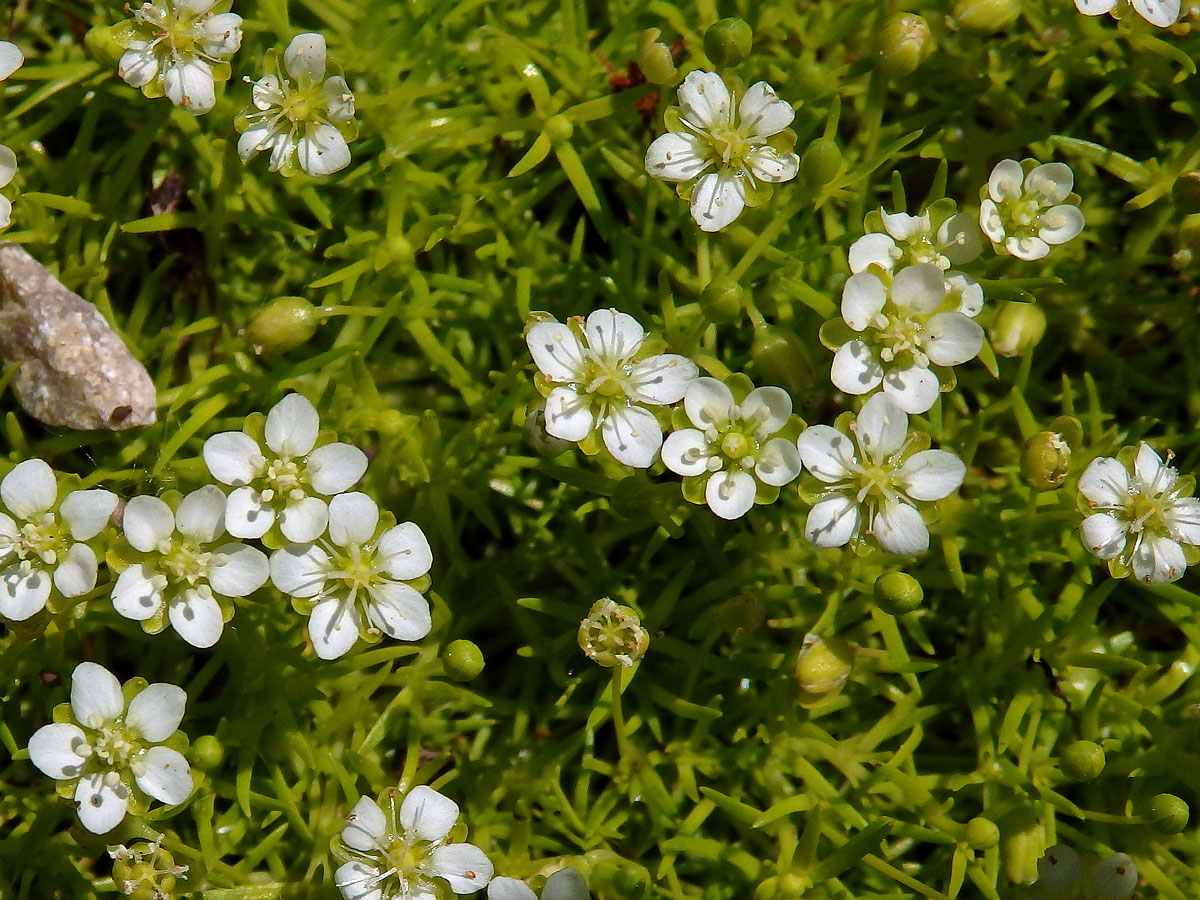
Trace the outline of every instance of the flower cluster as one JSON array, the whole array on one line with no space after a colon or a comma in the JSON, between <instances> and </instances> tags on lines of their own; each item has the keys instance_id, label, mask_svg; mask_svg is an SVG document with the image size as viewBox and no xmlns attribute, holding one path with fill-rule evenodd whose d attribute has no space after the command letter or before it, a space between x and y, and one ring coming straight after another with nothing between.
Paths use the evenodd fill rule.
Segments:
<instances>
[{"instance_id":1,"label":"flower cluster","mask_svg":"<svg viewBox=\"0 0 1200 900\"><path fill-rule=\"evenodd\" d=\"M15 44L5 41L0 41L0 82L7 80L24 62L23 54ZM13 179L17 170L17 160L13 150L0 143L0 188L7 186ZM12 204L6 197L0 195L0 231L10 225Z\"/></svg>"}]
</instances>

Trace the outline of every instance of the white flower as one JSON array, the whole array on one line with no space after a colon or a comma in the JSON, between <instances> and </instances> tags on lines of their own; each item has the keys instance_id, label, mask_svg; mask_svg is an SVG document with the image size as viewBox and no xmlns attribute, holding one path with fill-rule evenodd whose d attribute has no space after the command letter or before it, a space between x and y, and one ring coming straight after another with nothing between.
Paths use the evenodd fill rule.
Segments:
<instances>
[{"instance_id":1,"label":"white flower","mask_svg":"<svg viewBox=\"0 0 1200 900\"><path fill-rule=\"evenodd\" d=\"M980 207L980 227L993 244L1002 246L1012 255L1027 261L1042 260L1050 251L1051 245L1063 244L1077 236L1084 227L1084 217L1075 202L1071 202L1074 172L1064 163L1050 163L1032 166L1028 172L1016 160L1006 159L997 164L991 174Z\"/></svg>"},{"instance_id":2,"label":"white flower","mask_svg":"<svg viewBox=\"0 0 1200 900\"><path fill-rule=\"evenodd\" d=\"M1070 847L1060 844L1048 849L1037 865L1038 877L1029 894L1029 900L1123 900L1131 895L1138 883L1137 867L1127 854L1119 853L1103 861L1093 857L1083 859Z\"/></svg>"},{"instance_id":3,"label":"white flower","mask_svg":"<svg viewBox=\"0 0 1200 900\"><path fill-rule=\"evenodd\" d=\"M260 538L268 532L278 519L283 537L299 544L313 541L324 532L329 515L324 497L343 492L360 480L367 467L367 457L360 449L344 443L330 443L314 449L319 433L319 415L311 403L300 394L288 394L268 412L264 434L268 451L263 451L256 440L242 432L224 432L208 438L203 448L203 457L214 478L235 488L229 495L224 527L236 538Z\"/></svg>"},{"instance_id":4,"label":"white flower","mask_svg":"<svg viewBox=\"0 0 1200 900\"><path fill-rule=\"evenodd\" d=\"M252 88L253 107L243 111L234 122L241 133L237 150L243 162L260 151L271 150L269 171L282 171L284 175L294 174L297 165L310 176L319 177L337 172L349 164L351 157L347 142L356 136L355 100L344 78L338 74L326 78L326 41L320 33L303 33L293 38L284 54L284 68L296 82L295 86L280 72L277 54L273 51L267 64L269 70Z\"/></svg>"},{"instance_id":5,"label":"white flower","mask_svg":"<svg viewBox=\"0 0 1200 900\"><path fill-rule=\"evenodd\" d=\"M319 658L332 660L345 654L356 642L365 624L368 638L382 633L397 640L416 641L427 635L433 626L428 602L410 582L427 585L426 576L432 564L432 552L424 533L411 521L386 528L376 537L381 517L376 502L361 492L337 495L330 501L328 539L314 544L292 544L275 552L271 558L271 577L275 586L286 594L308 601L309 635Z\"/></svg>"},{"instance_id":6,"label":"white flower","mask_svg":"<svg viewBox=\"0 0 1200 900\"><path fill-rule=\"evenodd\" d=\"M579 319L567 324L551 321L538 322L528 329L526 341L533 358L547 383L554 385L545 403L545 429L550 436L575 443L586 439L598 425L605 445L616 460L632 467L649 468L662 445L662 431L654 415L644 407L678 403L699 372L691 360L677 354L660 354L637 359L647 338L643 328L630 316L610 308L591 313L581 329Z\"/></svg>"},{"instance_id":7,"label":"white flower","mask_svg":"<svg viewBox=\"0 0 1200 900\"><path fill-rule=\"evenodd\" d=\"M940 390L939 379L929 366L954 366L974 358L982 348L984 331L971 317L979 308L971 300L972 292L965 288L961 293L949 293L943 271L935 264L921 263L898 271L889 287L879 275L867 272L852 275L844 285L841 308L843 322L859 335L838 347L831 366L831 381L840 391L855 395L867 394L880 386L908 413L923 413L931 408Z\"/></svg>"},{"instance_id":8,"label":"white flower","mask_svg":"<svg viewBox=\"0 0 1200 900\"><path fill-rule=\"evenodd\" d=\"M42 610L50 597L52 584L64 598L79 597L96 587L98 560L93 550L83 542L98 535L119 503L116 494L100 489L70 492L56 508L58 490L53 470L41 459L30 459L18 464L0 482L0 499L10 515L0 512L0 615L14 621L25 620Z\"/></svg>"},{"instance_id":9,"label":"white flower","mask_svg":"<svg viewBox=\"0 0 1200 900\"><path fill-rule=\"evenodd\" d=\"M397 809L396 790L389 791L385 798L386 813L373 799L362 796L349 815L341 834L342 856L351 858L335 872L335 883L346 900L434 900L441 895L437 879L444 879L455 894L469 894L484 888L492 878L494 867L482 850L470 843L446 842L458 818L459 808L453 801L429 787L422 785L411 789Z\"/></svg>"},{"instance_id":10,"label":"white flower","mask_svg":"<svg viewBox=\"0 0 1200 900\"><path fill-rule=\"evenodd\" d=\"M1160 27L1168 27L1176 23L1181 13L1181 0L1130 0L1130 4L1147 22ZM1075 5L1080 12L1089 16L1097 16L1112 11L1117 4L1117 0L1075 0Z\"/></svg>"},{"instance_id":11,"label":"white flower","mask_svg":"<svg viewBox=\"0 0 1200 900\"><path fill-rule=\"evenodd\" d=\"M809 512L804 531L806 538L818 547L841 547L860 535L872 536L885 551L906 557L926 551L930 536L917 503L943 499L959 488L965 476L965 466L952 452L928 449L906 454L914 438L907 433L908 416L888 394L876 394L866 401L855 422L848 426L854 440L831 426L813 425L802 433L796 443L805 468L829 488Z\"/></svg>"},{"instance_id":12,"label":"white flower","mask_svg":"<svg viewBox=\"0 0 1200 900\"><path fill-rule=\"evenodd\" d=\"M106 668L91 662L80 663L72 674L69 722L60 720L40 728L31 736L28 747L31 761L41 772L63 783L66 791L75 783L72 797L77 804L80 821L91 833L104 834L120 824L132 805L135 812L144 812L147 802L138 792L171 806L184 802L194 788L189 763L177 749L165 745L179 727L187 698L182 688L160 682L142 687L126 702L120 683Z\"/></svg>"},{"instance_id":13,"label":"white flower","mask_svg":"<svg viewBox=\"0 0 1200 900\"><path fill-rule=\"evenodd\" d=\"M226 498L218 487L209 485L185 496L174 511L158 497L136 496L127 503L122 517L125 539L137 553L137 561L122 570L112 590L112 603L119 614L140 622L151 634L163 629L167 620L185 641L196 647L207 648L219 641L225 621L232 615L232 605L220 598L244 597L261 587L268 580L269 563L262 551L236 542L216 543L223 536Z\"/></svg>"},{"instance_id":14,"label":"white flower","mask_svg":"<svg viewBox=\"0 0 1200 900\"><path fill-rule=\"evenodd\" d=\"M801 462L795 446L788 438L776 436L789 422L792 412L791 398L782 388L762 387L749 391L739 403L730 388L714 378L702 377L694 382L683 399L688 420L696 427L674 431L663 444L662 459L667 468L681 476L703 480L703 500L717 516L730 520L741 517L752 507L760 494L770 497L771 492L760 489L760 483L776 490L794 480L800 474Z\"/></svg>"},{"instance_id":15,"label":"white flower","mask_svg":"<svg viewBox=\"0 0 1200 900\"><path fill-rule=\"evenodd\" d=\"M955 265L963 265L978 257L982 249L982 242L976 222L968 213L952 213L949 205L937 210L939 221L936 227L931 223L931 209L916 217L902 212L890 214L880 208L879 215L885 231L867 233L854 242L849 249L848 260L852 273L865 272L872 264L890 273L895 269L921 263L934 264L944 271Z\"/></svg>"},{"instance_id":16,"label":"white flower","mask_svg":"<svg viewBox=\"0 0 1200 900\"><path fill-rule=\"evenodd\" d=\"M1152 584L1172 583L1181 577L1200 543L1200 501L1190 496L1195 482L1191 477L1179 478L1177 470L1164 462L1145 442L1140 442L1130 461L1128 449L1117 458L1102 457L1092 461L1079 479L1079 489L1091 514L1084 519L1081 528L1083 544L1098 558L1106 560L1114 577L1122 577L1130 572L1140 581Z\"/></svg>"},{"instance_id":17,"label":"white flower","mask_svg":"<svg viewBox=\"0 0 1200 900\"><path fill-rule=\"evenodd\" d=\"M119 24L114 30L114 37L125 50L119 62L118 75L130 85L141 89L147 97L167 96L173 104L197 115L210 111L216 103L215 82L228 80L230 73L228 61L241 46L241 16L228 12L212 14L218 0L155 0L144 4L134 12L134 18Z\"/></svg>"},{"instance_id":18,"label":"white flower","mask_svg":"<svg viewBox=\"0 0 1200 900\"><path fill-rule=\"evenodd\" d=\"M11 76L24 63L24 57L16 45L6 41L0 41L0 83ZM6 186L14 179L17 168L16 156L10 148L0 144L0 189ZM7 228L11 221L11 201L0 195L0 229Z\"/></svg>"},{"instance_id":19,"label":"white flower","mask_svg":"<svg viewBox=\"0 0 1200 900\"><path fill-rule=\"evenodd\" d=\"M678 89L679 106L667 112L668 132L655 140L646 151L645 169L653 177L680 184L680 196L690 197L691 214L702 231L713 232L728 226L741 214L746 205L756 205L765 199L764 186L791 180L798 173L799 157L790 151L790 143L780 138L795 117L791 104L779 99L769 84L760 81L752 85L737 104L719 74L693 70Z\"/></svg>"}]
</instances>

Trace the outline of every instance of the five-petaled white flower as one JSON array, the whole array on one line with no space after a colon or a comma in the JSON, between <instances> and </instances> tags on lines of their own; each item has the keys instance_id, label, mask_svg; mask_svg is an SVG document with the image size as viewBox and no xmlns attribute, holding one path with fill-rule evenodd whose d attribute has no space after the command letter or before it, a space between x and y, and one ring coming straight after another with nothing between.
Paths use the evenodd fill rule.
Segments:
<instances>
[{"instance_id":1,"label":"five-petaled white flower","mask_svg":"<svg viewBox=\"0 0 1200 900\"><path fill-rule=\"evenodd\" d=\"M831 382L840 390L853 395L867 394L880 386L908 413L923 413L933 406L941 386L930 365L953 366L974 358L982 348L984 331L971 317L979 308L965 282L962 293L949 292L943 271L933 263L922 263L900 270L887 286L881 277L869 271L852 275L844 285L841 308L843 320L858 336L842 344L836 351L831 368Z\"/></svg>"},{"instance_id":2,"label":"five-petaled white flower","mask_svg":"<svg viewBox=\"0 0 1200 900\"><path fill-rule=\"evenodd\" d=\"M213 13L218 0L155 0L145 3L134 12L134 18L119 24L114 30L114 37L125 50L119 62L118 75L133 87L140 88L147 97L167 96L173 104L197 115L209 112L216 105L215 82L230 78L228 61L241 46L241 16L229 12ZM230 4L225 0L220 5L227 9Z\"/></svg>"},{"instance_id":3,"label":"five-petaled white flower","mask_svg":"<svg viewBox=\"0 0 1200 900\"><path fill-rule=\"evenodd\" d=\"M384 809L370 797L362 796L349 814L341 835L342 858L350 858L335 872L335 882L346 900L434 900L441 895L436 879L444 879L455 894L469 894L486 887L494 872L493 865L481 849L469 843L447 843L447 838L458 819L459 808L453 801L425 785L411 788L397 809L397 790L388 791L384 799Z\"/></svg>"},{"instance_id":4,"label":"five-petaled white flower","mask_svg":"<svg viewBox=\"0 0 1200 900\"><path fill-rule=\"evenodd\" d=\"M703 500L717 516L729 520L736 519L748 512L762 492L760 483L776 490L794 480L801 472L801 460L792 441L777 434L788 425L792 412L792 401L787 392L777 387L762 387L749 391L739 402L727 385L711 377L701 377L694 382L684 398L684 410L693 427L672 432L662 447L663 464L678 475L703 480Z\"/></svg>"},{"instance_id":5,"label":"five-petaled white flower","mask_svg":"<svg viewBox=\"0 0 1200 900\"><path fill-rule=\"evenodd\" d=\"M177 730L184 713L186 693L175 685L163 683L148 684L132 695L127 704L120 684L111 672L95 663L83 662L74 669L71 680L70 712L63 711L66 722L56 713L56 722L39 728L30 738L28 749L32 763L45 774L61 782L60 792L75 799L81 823L92 833L103 834L118 826L132 806L135 812L143 812L149 803L139 793L169 805L179 805L190 795L193 785L189 764L179 750L164 745Z\"/></svg>"},{"instance_id":6,"label":"five-petaled white flower","mask_svg":"<svg viewBox=\"0 0 1200 900\"><path fill-rule=\"evenodd\" d=\"M545 408L545 429L550 436L573 442L585 440L598 425L605 445L617 461L638 468L650 467L664 441L657 418L645 406L662 406L679 402L699 372L691 360L677 354L659 354L637 359L647 338L643 328L630 316L610 308L591 312L582 328L578 319L566 324L553 321L540 321L529 328L525 339L534 360L548 385L555 385L547 396Z\"/></svg>"},{"instance_id":7,"label":"five-petaled white flower","mask_svg":"<svg viewBox=\"0 0 1200 900\"><path fill-rule=\"evenodd\" d=\"M1129 0L1129 5L1148 22L1159 27L1168 27L1176 23L1180 16L1182 5L1181 0ZM1089 16L1097 16L1112 11L1117 5L1118 0L1075 0L1075 5L1080 12Z\"/></svg>"},{"instance_id":8,"label":"five-petaled white flower","mask_svg":"<svg viewBox=\"0 0 1200 900\"><path fill-rule=\"evenodd\" d=\"M122 522L126 541L140 555L119 574L112 592L112 603L119 614L142 623L151 634L162 630L168 621L183 639L195 647L205 648L217 643L233 607L220 598L244 597L263 586L269 574L269 561L260 550L232 541L215 546L224 533L226 498L218 487L210 485L184 496L175 512L158 497L142 496L132 498L126 505Z\"/></svg>"},{"instance_id":9,"label":"five-petaled white flower","mask_svg":"<svg viewBox=\"0 0 1200 900\"><path fill-rule=\"evenodd\" d=\"M939 209L940 220L935 228L929 210L916 217L903 212L888 213L880 207L879 214L885 231L867 233L852 243L848 253L850 270L855 274L867 271L872 264L890 274L894 269L922 263L936 264L943 271L972 261L981 253L982 243L977 224L971 215L964 213L945 214Z\"/></svg>"},{"instance_id":10,"label":"five-petaled white flower","mask_svg":"<svg viewBox=\"0 0 1200 900\"><path fill-rule=\"evenodd\" d=\"M24 63L24 58L17 45L6 41L0 41L0 83L11 76ZM12 150L0 143L0 188L7 186L13 179L17 170L17 159ZM11 223L11 201L0 195L0 229L6 228Z\"/></svg>"},{"instance_id":11,"label":"five-petaled white flower","mask_svg":"<svg viewBox=\"0 0 1200 900\"><path fill-rule=\"evenodd\" d=\"M413 641L426 637L432 626L429 603L409 581L423 587L432 563L432 551L424 534L416 523L406 522L386 528L379 535L380 512L374 500L359 491L335 496L329 503L328 539L308 544L293 544L276 551L271 558L271 580L280 591L307 602L301 605L309 612L308 634L320 659L335 659L347 653L362 633L375 639L381 632L395 639Z\"/></svg>"},{"instance_id":12,"label":"five-petaled white flower","mask_svg":"<svg viewBox=\"0 0 1200 900\"><path fill-rule=\"evenodd\" d=\"M756 205L764 199L765 186L791 180L798 173L799 159L783 135L795 116L792 106L779 98L767 82L755 82L737 103L719 74L693 70L678 89L679 107L667 112L668 133L657 138L646 151L645 168L654 177L680 184L679 196L690 199L691 214L702 231L715 232L733 223L747 205Z\"/></svg>"},{"instance_id":13,"label":"five-petaled white flower","mask_svg":"<svg viewBox=\"0 0 1200 900\"><path fill-rule=\"evenodd\" d=\"M1130 572L1140 581L1153 584L1169 583L1179 579L1200 548L1200 501L1190 496L1195 484L1192 477L1179 478L1177 470L1163 461L1148 444L1140 441L1131 461L1128 447L1121 458L1102 457L1092 461L1080 477L1079 489L1091 514L1084 519L1081 529L1083 543L1096 557L1109 561L1110 570L1115 577L1122 577Z\"/></svg>"},{"instance_id":14,"label":"five-petaled white flower","mask_svg":"<svg viewBox=\"0 0 1200 900\"><path fill-rule=\"evenodd\" d=\"M829 488L809 512L803 533L817 547L841 547L859 535L872 536L886 552L904 556L925 552L929 543L929 533L917 503L943 499L959 488L965 476L965 466L959 458L949 451L925 449L907 455L913 439L908 435L908 416L888 394L875 394L866 401L855 422L849 426L853 439L832 426L816 425L807 428L796 441L805 468Z\"/></svg>"},{"instance_id":15,"label":"five-petaled white flower","mask_svg":"<svg viewBox=\"0 0 1200 900\"><path fill-rule=\"evenodd\" d=\"M98 572L98 560L93 550L83 542L98 535L119 503L116 494L100 489L70 492L55 511L58 490L53 470L41 459L30 459L18 464L0 482L0 498L11 516L0 512L0 615L15 621L26 620L44 608L50 596L52 584L64 598L80 596L95 588Z\"/></svg>"},{"instance_id":16,"label":"five-petaled white flower","mask_svg":"<svg viewBox=\"0 0 1200 900\"><path fill-rule=\"evenodd\" d=\"M284 68L295 82L295 86L280 72L277 54L269 56L267 67L275 67L254 84L252 92L253 108L246 109L237 117L235 125L242 133L238 143L238 151L243 163L259 151L271 150L269 171L280 171L285 175L295 174L297 166L311 176L318 177L334 173L348 165L351 159L347 141L356 137L355 100L344 78L338 74L326 78L326 41L320 33L304 33L293 38L284 54Z\"/></svg>"},{"instance_id":17,"label":"five-petaled white flower","mask_svg":"<svg viewBox=\"0 0 1200 900\"><path fill-rule=\"evenodd\" d=\"M994 245L1001 246L1010 254L1024 260L1035 261L1048 256L1051 246L1068 242L1081 232L1085 224L1083 214L1071 199L1074 175L1070 167L1062 163L1049 163L1024 167L1018 161L1007 159L997 164L991 173L980 207L980 227Z\"/></svg>"},{"instance_id":18,"label":"five-petaled white flower","mask_svg":"<svg viewBox=\"0 0 1200 900\"><path fill-rule=\"evenodd\" d=\"M1138 883L1137 869L1131 857L1123 853L1118 853L1103 861L1091 856L1083 860L1071 847L1059 844L1048 849L1037 865L1038 877L1029 894L1029 900L1123 900L1132 894Z\"/></svg>"},{"instance_id":19,"label":"five-petaled white flower","mask_svg":"<svg viewBox=\"0 0 1200 900\"><path fill-rule=\"evenodd\" d=\"M359 481L367 468L367 456L359 449L343 442L331 443L314 449L319 433L319 416L312 403L300 394L288 394L268 412L265 429L266 453L255 439L242 432L224 432L208 438L203 448L203 457L214 478L235 488L229 495L224 525L231 535L241 538L261 538L279 519L281 533L289 542L302 543L314 541L324 532L328 518L327 501L312 494L326 496L341 493Z\"/></svg>"}]
</instances>

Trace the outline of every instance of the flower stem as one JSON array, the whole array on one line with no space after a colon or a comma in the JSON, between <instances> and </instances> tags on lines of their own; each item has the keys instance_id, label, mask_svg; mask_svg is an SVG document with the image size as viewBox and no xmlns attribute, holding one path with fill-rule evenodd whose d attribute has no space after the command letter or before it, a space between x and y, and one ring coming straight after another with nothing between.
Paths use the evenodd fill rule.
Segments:
<instances>
[{"instance_id":1,"label":"flower stem","mask_svg":"<svg viewBox=\"0 0 1200 900\"><path fill-rule=\"evenodd\" d=\"M709 235L707 232L701 232L698 237L697 250L697 271L700 291L711 282L711 263Z\"/></svg>"},{"instance_id":2,"label":"flower stem","mask_svg":"<svg viewBox=\"0 0 1200 900\"><path fill-rule=\"evenodd\" d=\"M623 666L613 666L612 671L610 712L617 739L619 756L622 763L627 763L632 757L632 750L629 744L626 732L626 726L621 704L622 680Z\"/></svg>"}]
</instances>

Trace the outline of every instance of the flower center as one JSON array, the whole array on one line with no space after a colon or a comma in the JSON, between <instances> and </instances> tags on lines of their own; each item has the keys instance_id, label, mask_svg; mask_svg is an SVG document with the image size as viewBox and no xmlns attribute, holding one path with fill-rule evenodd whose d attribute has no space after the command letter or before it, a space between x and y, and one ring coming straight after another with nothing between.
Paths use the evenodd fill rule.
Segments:
<instances>
[{"instance_id":1,"label":"flower center","mask_svg":"<svg viewBox=\"0 0 1200 900\"><path fill-rule=\"evenodd\" d=\"M101 726L98 730L98 735L91 747L91 756L103 763L109 769L127 768L133 756L140 748L136 740L132 738L125 729L112 723Z\"/></svg>"},{"instance_id":2,"label":"flower center","mask_svg":"<svg viewBox=\"0 0 1200 900\"><path fill-rule=\"evenodd\" d=\"M23 568L32 568L33 564L40 563L54 565L65 548L66 542L58 525L55 515L51 512L46 512L36 520L21 524L17 536L0 536L0 551L7 550L16 555L23 564Z\"/></svg>"},{"instance_id":3,"label":"flower center","mask_svg":"<svg viewBox=\"0 0 1200 900\"><path fill-rule=\"evenodd\" d=\"M400 874L416 870L425 855L425 848L416 846L408 837L399 837L394 839L384 852L385 861Z\"/></svg>"},{"instance_id":4,"label":"flower center","mask_svg":"<svg viewBox=\"0 0 1200 900\"><path fill-rule=\"evenodd\" d=\"M170 541L165 548L159 548L162 555L160 567L172 581L178 584L185 583L191 587L200 582L207 582L213 566L223 561L222 556L182 541Z\"/></svg>"},{"instance_id":5,"label":"flower center","mask_svg":"<svg viewBox=\"0 0 1200 900\"><path fill-rule=\"evenodd\" d=\"M745 169L744 160L752 148L751 142L744 137L740 128L736 127L731 123L723 123L712 128L707 134L715 154L727 165Z\"/></svg>"},{"instance_id":6,"label":"flower center","mask_svg":"<svg viewBox=\"0 0 1200 900\"><path fill-rule=\"evenodd\" d=\"M286 96L282 104L282 108L287 117L295 124L303 123L316 118L322 106L321 99L313 90L302 91L286 92Z\"/></svg>"},{"instance_id":7,"label":"flower center","mask_svg":"<svg viewBox=\"0 0 1200 900\"><path fill-rule=\"evenodd\" d=\"M924 328L923 323L916 319L894 314L881 313L874 323L878 331L878 337L880 344L880 357L883 362L888 363L892 362L902 353L910 354L915 365L922 368L927 368L929 364L928 356L922 350L922 335Z\"/></svg>"},{"instance_id":8,"label":"flower center","mask_svg":"<svg viewBox=\"0 0 1200 900\"><path fill-rule=\"evenodd\" d=\"M887 463L881 464L869 463L865 465L860 465L857 473L859 490L857 497L859 503L870 497L882 499L890 497L895 493L892 486L893 482L893 467Z\"/></svg>"},{"instance_id":9,"label":"flower center","mask_svg":"<svg viewBox=\"0 0 1200 900\"><path fill-rule=\"evenodd\" d=\"M297 501L305 498L308 479L307 469L301 463L286 457L274 459L267 463L262 474L264 485L260 491L261 502L268 503L276 499Z\"/></svg>"},{"instance_id":10,"label":"flower center","mask_svg":"<svg viewBox=\"0 0 1200 900\"><path fill-rule=\"evenodd\" d=\"M728 432L721 441L721 449L723 454L732 459L740 460L753 452L755 448L754 444L744 433L736 432Z\"/></svg>"},{"instance_id":11,"label":"flower center","mask_svg":"<svg viewBox=\"0 0 1200 900\"><path fill-rule=\"evenodd\" d=\"M950 266L949 260L940 252L941 248L935 243L927 233L923 233L912 238L908 242L908 252L910 260L914 264L930 263L936 265L943 271L948 270Z\"/></svg>"},{"instance_id":12,"label":"flower center","mask_svg":"<svg viewBox=\"0 0 1200 900\"><path fill-rule=\"evenodd\" d=\"M1133 532L1140 532L1145 530L1158 531L1168 531L1165 515L1170 505L1170 497L1154 496L1139 492L1132 500L1130 512L1132 519L1128 529Z\"/></svg>"}]
</instances>

